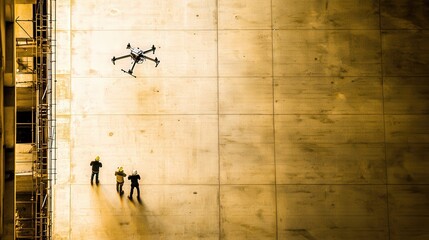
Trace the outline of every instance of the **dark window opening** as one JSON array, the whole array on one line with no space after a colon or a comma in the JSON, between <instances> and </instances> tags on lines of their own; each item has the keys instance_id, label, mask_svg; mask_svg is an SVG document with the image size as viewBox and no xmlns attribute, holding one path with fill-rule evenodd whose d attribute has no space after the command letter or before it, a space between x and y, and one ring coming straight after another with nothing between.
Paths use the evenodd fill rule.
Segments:
<instances>
[{"instance_id":1,"label":"dark window opening","mask_svg":"<svg viewBox=\"0 0 429 240\"><path fill-rule=\"evenodd\" d=\"M18 111L17 114L16 135L16 142L19 143L32 143L34 138L33 137L34 132L33 129L34 128L32 112L30 111Z\"/></svg>"}]
</instances>

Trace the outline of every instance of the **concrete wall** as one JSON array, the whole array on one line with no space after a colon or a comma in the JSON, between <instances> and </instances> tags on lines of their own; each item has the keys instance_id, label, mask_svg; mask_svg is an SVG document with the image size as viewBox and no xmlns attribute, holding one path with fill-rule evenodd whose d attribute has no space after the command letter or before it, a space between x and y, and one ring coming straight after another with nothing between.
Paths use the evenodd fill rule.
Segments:
<instances>
[{"instance_id":1,"label":"concrete wall","mask_svg":"<svg viewBox=\"0 0 429 240\"><path fill-rule=\"evenodd\" d=\"M148 239L421 239L428 237L429 194L428 179L429 116L428 91L428 25L429 7L426 1L350 0L282 0L126 1L76 0L57 2L58 155L54 231L56 239ZM115 192L114 170L122 165L127 173L136 168L142 177L142 201L130 201ZM130 68L130 60L122 60L112 65L110 58L127 54L126 43L145 49L155 44L157 57L162 61L156 69L151 61L135 67L135 79L120 70ZM99 154L103 165L100 175L101 184L91 186L89 162ZM124 191L129 191L128 181Z\"/></svg>"}]
</instances>

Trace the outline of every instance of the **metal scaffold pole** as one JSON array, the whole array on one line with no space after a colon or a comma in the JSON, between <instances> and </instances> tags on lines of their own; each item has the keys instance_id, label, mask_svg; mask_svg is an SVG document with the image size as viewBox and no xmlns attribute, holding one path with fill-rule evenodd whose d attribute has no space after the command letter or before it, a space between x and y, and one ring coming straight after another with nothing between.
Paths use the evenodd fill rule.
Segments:
<instances>
[{"instance_id":1,"label":"metal scaffold pole","mask_svg":"<svg viewBox=\"0 0 429 240\"><path fill-rule=\"evenodd\" d=\"M56 109L55 86L56 79L55 70L56 65L55 50L55 14L56 2L53 0L40 0L37 2L36 13L36 81L36 143L37 156L33 167L35 182L34 200L35 208L35 239L52 239L52 207L53 185L55 180L56 166Z\"/></svg>"}]
</instances>

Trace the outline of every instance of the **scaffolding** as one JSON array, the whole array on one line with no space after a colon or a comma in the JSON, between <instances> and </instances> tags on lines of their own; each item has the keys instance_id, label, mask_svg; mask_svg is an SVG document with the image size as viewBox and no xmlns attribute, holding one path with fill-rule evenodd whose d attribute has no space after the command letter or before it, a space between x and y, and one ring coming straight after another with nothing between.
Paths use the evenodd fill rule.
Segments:
<instances>
[{"instance_id":1,"label":"scaffolding","mask_svg":"<svg viewBox=\"0 0 429 240\"><path fill-rule=\"evenodd\" d=\"M55 2L54 0L38 0L36 10L36 62L36 72L37 76L35 85L36 89L36 143L37 157L33 167L34 175L35 200L35 239L52 239L52 198L53 192L52 186L55 180L56 146L55 138L56 122L55 115L56 111L55 82L55 68L56 64L55 53Z\"/></svg>"},{"instance_id":2,"label":"scaffolding","mask_svg":"<svg viewBox=\"0 0 429 240\"><path fill-rule=\"evenodd\" d=\"M31 124L32 151L34 152L32 162L32 188L31 197L28 201L16 202L18 210L18 205L31 203L31 216L25 217L19 216L18 211L16 218L16 239L52 239L53 197L53 187L56 177L56 63L56 34L55 30L56 20L56 0L38 0L33 6L33 36L29 35L29 39L16 39L17 51L20 49L26 51L31 48L28 54L32 60L32 64L22 62L24 66L32 66L26 68L28 74L32 74L33 103L31 116L32 120ZM27 220L27 225L22 222Z\"/></svg>"}]
</instances>

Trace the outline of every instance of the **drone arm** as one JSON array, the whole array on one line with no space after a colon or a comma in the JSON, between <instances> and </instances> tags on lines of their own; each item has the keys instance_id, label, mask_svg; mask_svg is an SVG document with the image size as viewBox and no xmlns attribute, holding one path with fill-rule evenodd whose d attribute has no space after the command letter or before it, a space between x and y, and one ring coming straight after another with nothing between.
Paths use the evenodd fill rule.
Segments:
<instances>
[{"instance_id":1,"label":"drone arm","mask_svg":"<svg viewBox=\"0 0 429 240\"><path fill-rule=\"evenodd\" d=\"M151 52L154 54L155 54L156 47L153 45L151 49L144 51L143 54L145 54Z\"/></svg>"},{"instance_id":2,"label":"drone arm","mask_svg":"<svg viewBox=\"0 0 429 240\"><path fill-rule=\"evenodd\" d=\"M118 57L113 57L112 60L113 61L119 60L124 58L131 57L130 53L129 55L122 56Z\"/></svg>"},{"instance_id":3,"label":"drone arm","mask_svg":"<svg viewBox=\"0 0 429 240\"><path fill-rule=\"evenodd\" d=\"M145 59L147 59L156 63L156 67L155 65L156 68L160 62L156 57L155 59L145 56L141 56Z\"/></svg>"}]
</instances>

